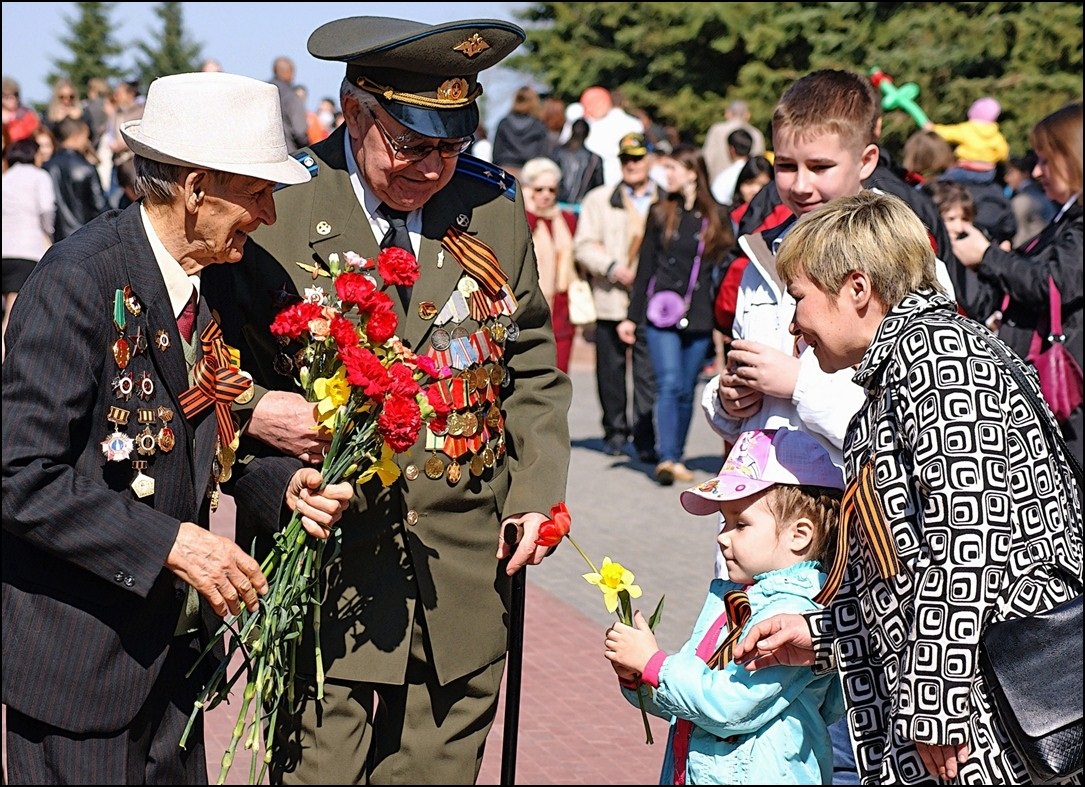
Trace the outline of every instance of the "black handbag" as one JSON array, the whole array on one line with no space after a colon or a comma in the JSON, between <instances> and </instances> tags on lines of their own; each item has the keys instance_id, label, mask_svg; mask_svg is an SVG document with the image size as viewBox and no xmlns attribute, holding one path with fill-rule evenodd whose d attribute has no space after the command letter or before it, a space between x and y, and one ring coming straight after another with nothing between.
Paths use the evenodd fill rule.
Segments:
<instances>
[{"instance_id":1,"label":"black handbag","mask_svg":"<svg viewBox=\"0 0 1085 787\"><path fill-rule=\"evenodd\" d=\"M979 665L990 691L995 710L1034 784L1059 782L1082 771L1083 658L1082 599L1080 595L1047 611L987 625L982 633ZM1053 453L1056 445L1060 447L1077 481L1079 492L1082 486L1082 470L1038 396L1024 378L1024 372L1001 344L979 329L973 331L986 341L1010 372L1036 412ZM1080 578L1071 575L1073 582L1080 584Z\"/></svg>"}]
</instances>

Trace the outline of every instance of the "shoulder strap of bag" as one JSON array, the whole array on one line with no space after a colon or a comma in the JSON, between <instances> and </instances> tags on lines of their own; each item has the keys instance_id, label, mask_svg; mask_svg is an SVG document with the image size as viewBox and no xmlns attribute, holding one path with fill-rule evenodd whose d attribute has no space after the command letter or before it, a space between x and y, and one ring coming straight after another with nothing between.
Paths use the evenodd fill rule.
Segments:
<instances>
[{"instance_id":1,"label":"shoulder strap of bag","mask_svg":"<svg viewBox=\"0 0 1085 787\"><path fill-rule=\"evenodd\" d=\"M1061 314L1061 294L1054 281L1053 276L1049 275L1048 279L1049 291L1050 331L1049 342L1063 342L1065 339L1062 329Z\"/></svg>"}]
</instances>

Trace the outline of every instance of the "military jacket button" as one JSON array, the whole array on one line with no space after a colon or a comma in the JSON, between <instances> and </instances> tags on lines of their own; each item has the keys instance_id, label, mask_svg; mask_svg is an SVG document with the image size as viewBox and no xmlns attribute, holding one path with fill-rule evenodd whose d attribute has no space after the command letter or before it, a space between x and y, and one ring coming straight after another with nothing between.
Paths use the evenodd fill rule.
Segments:
<instances>
[{"instance_id":1,"label":"military jacket button","mask_svg":"<svg viewBox=\"0 0 1085 787\"><path fill-rule=\"evenodd\" d=\"M418 466L412 463L407 466L404 471L404 474L408 481L413 481L417 479L419 475L419 470Z\"/></svg>"},{"instance_id":2,"label":"military jacket button","mask_svg":"<svg viewBox=\"0 0 1085 787\"><path fill-rule=\"evenodd\" d=\"M407 512L406 517L406 521L409 526L413 526L418 523L419 517L418 512L412 509Z\"/></svg>"}]
</instances>

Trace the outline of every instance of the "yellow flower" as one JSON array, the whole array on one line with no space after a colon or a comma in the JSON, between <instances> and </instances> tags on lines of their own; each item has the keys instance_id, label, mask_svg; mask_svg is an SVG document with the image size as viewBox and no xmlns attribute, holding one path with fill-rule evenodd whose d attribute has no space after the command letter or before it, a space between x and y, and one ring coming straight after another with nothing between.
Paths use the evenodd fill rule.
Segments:
<instances>
[{"instance_id":1,"label":"yellow flower","mask_svg":"<svg viewBox=\"0 0 1085 787\"><path fill-rule=\"evenodd\" d=\"M378 475L382 485L387 488L398 479L401 471L395 461L395 452L389 445L383 444L381 458L365 469L356 482L361 485L371 478L374 474Z\"/></svg>"},{"instance_id":2,"label":"yellow flower","mask_svg":"<svg viewBox=\"0 0 1085 787\"><path fill-rule=\"evenodd\" d=\"M317 378L313 383L313 393L318 398L317 405L317 418L319 425L329 429L334 428L335 417L339 408L348 403L351 392L351 387L346 379L346 368L341 366L331 378Z\"/></svg>"},{"instance_id":3,"label":"yellow flower","mask_svg":"<svg viewBox=\"0 0 1085 787\"><path fill-rule=\"evenodd\" d=\"M604 557L600 571L584 574L583 578L589 583L597 586L604 593L604 602L608 612L614 613L618 605L620 591L626 591L631 599L641 597L642 592L639 586L633 584L634 574L618 563L611 561L609 557Z\"/></svg>"}]
</instances>

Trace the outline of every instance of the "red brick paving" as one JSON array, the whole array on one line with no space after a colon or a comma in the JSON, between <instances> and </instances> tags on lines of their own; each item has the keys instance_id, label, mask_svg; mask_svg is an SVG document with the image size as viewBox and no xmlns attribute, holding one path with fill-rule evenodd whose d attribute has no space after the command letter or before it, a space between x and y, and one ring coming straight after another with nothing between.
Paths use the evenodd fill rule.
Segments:
<instances>
[{"instance_id":1,"label":"red brick paving","mask_svg":"<svg viewBox=\"0 0 1085 787\"><path fill-rule=\"evenodd\" d=\"M523 671L515 783L535 785L628 785L657 783L668 728L661 719L650 718L656 744L645 745L639 711L621 697L612 669L602 656L603 630L577 610L529 582L526 596ZM217 778L219 757L227 745L238 707L233 704L210 711L207 720L207 742L211 783ZM504 699L502 695L497 721L490 734L478 785L500 785L503 738ZM251 753L238 752L226 782L233 785L247 784Z\"/></svg>"}]
</instances>

